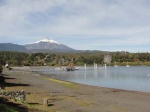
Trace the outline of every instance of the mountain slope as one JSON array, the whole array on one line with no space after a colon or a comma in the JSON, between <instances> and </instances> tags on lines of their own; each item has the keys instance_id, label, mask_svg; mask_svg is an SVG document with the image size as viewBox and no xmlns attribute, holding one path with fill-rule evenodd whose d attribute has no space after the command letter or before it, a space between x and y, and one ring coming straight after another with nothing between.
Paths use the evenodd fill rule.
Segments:
<instances>
[{"instance_id":1,"label":"mountain slope","mask_svg":"<svg viewBox=\"0 0 150 112\"><path fill-rule=\"evenodd\" d=\"M60 44L57 42L51 39L47 38L43 39L39 41L29 44L25 45L25 48L29 50L30 51L34 51L35 52L40 50L43 51L41 50L46 50L58 52L70 52L75 51L75 50L65 45L61 44Z\"/></svg>"},{"instance_id":2,"label":"mountain slope","mask_svg":"<svg viewBox=\"0 0 150 112\"><path fill-rule=\"evenodd\" d=\"M24 45L20 45L9 43L0 43L0 51L10 51L23 52L27 52L31 53L42 52L44 53L49 52L76 52L77 50L71 48L65 45L61 44L60 44L57 42L51 39L47 38L43 39L39 41L34 42L30 44Z\"/></svg>"},{"instance_id":3,"label":"mountain slope","mask_svg":"<svg viewBox=\"0 0 150 112\"><path fill-rule=\"evenodd\" d=\"M0 51L14 51L23 52L27 52L28 51L24 46L10 43L0 43Z\"/></svg>"}]
</instances>

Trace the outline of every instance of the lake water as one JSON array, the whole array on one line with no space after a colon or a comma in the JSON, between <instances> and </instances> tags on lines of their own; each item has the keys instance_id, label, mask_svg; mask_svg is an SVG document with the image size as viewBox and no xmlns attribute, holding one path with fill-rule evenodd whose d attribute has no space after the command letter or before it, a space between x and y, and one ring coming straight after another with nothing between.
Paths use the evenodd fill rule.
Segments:
<instances>
[{"instance_id":1,"label":"lake water","mask_svg":"<svg viewBox=\"0 0 150 112\"><path fill-rule=\"evenodd\" d=\"M94 70L93 67L87 67L88 70L86 70L82 67L79 67L79 70L74 71L56 70L53 68L45 69L41 70L41 73L44 75L61 80L63 80L77 83L89 85L96 86L111 88L114 88L126 90L132 90L139 91L150 92L150 67L146 66L132 66L128 67L121 66L117 67L107 67L106 71L104 68L99 68L98 70Z\"/></svg>"}]
</instances>

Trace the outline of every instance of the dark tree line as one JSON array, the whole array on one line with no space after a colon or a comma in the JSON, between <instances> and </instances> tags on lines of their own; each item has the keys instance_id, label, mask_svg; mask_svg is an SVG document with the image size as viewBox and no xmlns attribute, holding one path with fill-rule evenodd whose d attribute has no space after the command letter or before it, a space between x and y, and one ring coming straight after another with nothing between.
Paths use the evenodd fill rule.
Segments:
<instances>
[{"instance_id":1,"label":"dark tree line","mask_svg":"<svg viewBox=\"0 0 150 112\"><path fill-rule=\"evenodd\" d=\"M46 65L51 66L57 66L61 65L62 66L66 66L71 63L75 65L84 65L85 63L88 65L93 65L93 63L101 64L105 63L103 62L104 58L104 55L108 54L112 56L112 61L111 65L113 65L116 61L118 65L125 65L127 61L128 62L132 65L150 65L150 53L137 53L119 52L110 52L92 51L84 51L86 52L72 53L30 53L12 52L0 52L0 65L4 65L8 63L11 66L42 66Z\"/></svg>"},{"instance_id":2,"label":"dark tree line","mask_svg":"<svg viewBox=\"0 0 150 112\"><path fill-rule=\"evenodd\" d=\"M0 64L0 75L2 73L3 69L3 68Z\"/></svg>"}]
</instances>

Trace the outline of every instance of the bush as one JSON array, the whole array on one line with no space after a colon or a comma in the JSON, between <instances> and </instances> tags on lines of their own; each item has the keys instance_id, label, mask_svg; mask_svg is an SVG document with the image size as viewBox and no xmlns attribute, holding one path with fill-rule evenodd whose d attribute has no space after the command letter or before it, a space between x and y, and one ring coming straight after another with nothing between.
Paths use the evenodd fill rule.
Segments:
<instances>
[{"instance_id":1,"label":"bush","mask_svg":"<svg viewBox=\"0 0 150 112\"><path fill-rule=\"evenodd\" d=\"M3 68L0 64L0 75L2 73L3 69Z\"/></svg>"},{"instance_id":2,"label":"bush","mask_svg":"<svg viewBox=\"0 0 150 112\"><path fill-rule=\"evenodd\" d=\"M16 111L12 108L2 104L0 104L0 111L3 112L18 112Z\"/></svg>"}]
</instances>

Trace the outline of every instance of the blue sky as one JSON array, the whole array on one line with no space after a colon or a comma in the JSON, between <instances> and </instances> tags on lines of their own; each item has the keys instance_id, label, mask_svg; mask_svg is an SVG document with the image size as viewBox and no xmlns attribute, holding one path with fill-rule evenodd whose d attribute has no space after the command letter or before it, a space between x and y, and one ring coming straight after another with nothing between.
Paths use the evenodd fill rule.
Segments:
<instances>
[{"instance_id":1,"label":"blue sky","mask_svg":"<svg viewBox=\"0 0 150 112\"><path fill-rule=\"evenodd\" d=\"M150 52L150 0L0 0L0 43L13 43L22 45L40 40L46 37L48 37L58 42L59 43L64 44L75 49L82 50L97 50L118 51L141 52Z\"/></svg>"}]
</instances>

